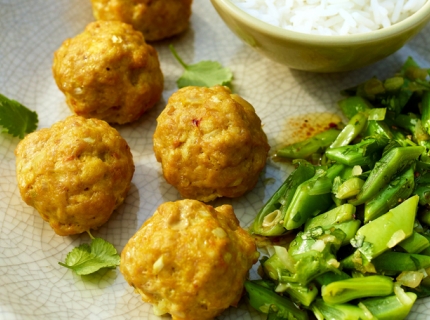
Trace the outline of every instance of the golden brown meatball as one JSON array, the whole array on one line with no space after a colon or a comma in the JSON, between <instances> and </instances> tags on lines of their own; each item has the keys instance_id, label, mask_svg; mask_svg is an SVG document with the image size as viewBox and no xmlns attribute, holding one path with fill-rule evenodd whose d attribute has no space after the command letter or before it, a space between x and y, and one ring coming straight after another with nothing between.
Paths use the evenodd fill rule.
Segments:
<instances>
[{"instance_id":1,"label":"golden brown meatball","mask_svg":"<svg viewBox=\"0 0 430 320\"><path fill-rule=\"evenodd\" d=\"M73 112L87 118L98 118L111 123L123 124L137 120L142 114L154 106L160 98L163 90L163 75L160 68L157 51L146 43L141 33L133 29L130 25L115 21L100 21L91 23L87 26L84 32L71 39L67 39L55 53L52 70L56 82L60 90L65 94L67 103Z\"/></svg>"},{"instance_id":2,"label":"golden brown meatball","mask_svg":"<svg viewBox=\"0 0 430 320\"><path fill-rule=\"evenodd\" d=\"M174 202L168 202L160 205L151 218L147 220L127 244L121 254L120 270L129 284L141 295L143 300L153 304L155 314L171 313L173 319L200 320L212 319L230 306L236 306L242 294L244 282L249 270L259 257L255 244L251 236L241 228L231 206L226 204L216 208L195 200L182 200Z\"/></svg>"},{"instance_id":3,"label":"golden brown meatball","mask_svg":"<svg viewBox=\"0 0 430 320\"><path fill-rule=\"evenodd\" d=\"M96 119L88 119L78 116L71 116L58 122L51 127L39 130L26 136L18 145L15 151L18 186L23 200L38 211L44 220L48 221L56 233L63 236L81 233L87 230L96 229L107 221L114 210L123 202L130 185L134 170L133 158L127 143L120 135L117 130L111 127L104 121Z\"/></svg>"},{"instance_id":4,"label":"golden brown meatball","mask_svg":"<svg viewBox=\"0 0 430 320\"><path fill-rule=\"evenodd\" d=\"M207 202L219 197L238 197L254 187L258 180L259 174L264 167L269 149L266 136L261 127L261 121L250 104L236 94L232 94L227 87L216 86L211 88L199 87L186 87L179 90L170 97L167 105L157 120L158 124L153 139L155 156L162 165L163 174L167 182L175 186L184 198L191 198Z\"/></svg>"},{"instance_id":5,"label":"golden brown meatball","mask_svg":"<svg viewBox=\"0 0 430 320\"><path fill-rule=\"evenodd\" d=\"M97 20L115 20L125 22L132 25L135 29L141 31L147 41L155 41L170 37L180 33L188 28L191 11L192 0L137 0L133 1L127 0L91 0L94 15Z\"/></svg>"}]
</instances>

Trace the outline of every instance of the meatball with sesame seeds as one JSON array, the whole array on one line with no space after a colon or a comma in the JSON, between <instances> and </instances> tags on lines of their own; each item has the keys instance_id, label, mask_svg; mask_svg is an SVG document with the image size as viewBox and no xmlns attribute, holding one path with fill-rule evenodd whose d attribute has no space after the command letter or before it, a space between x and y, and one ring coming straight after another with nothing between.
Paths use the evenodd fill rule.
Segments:
<instances>
[{"instance_id":1,"label":"meatball with sesame seeds","mask_svg":"<svg viewBox=\"0 0 430 320\"><path fill-rule=\"evenodd\" d=\"M222 86L215 86L210 88L190 86L180 89L169 98L167 105L157 119L157 125L153 138L154 150L156 158L162 165L163 174L168 183L176 187L183 197L208 202L220 197L237 197L254 188L265 165L269 149L267 138L262 128L260 119L255 112L253 106L236 94L232 94L229 88Z\"/></svg>"},{"instance_id":2,"label":"meatball with sesame seeds","mask_svg":"<svg viewBox=\"0 0 430 320\"><path fill-rule=\"evenodd\" d=\"M67 104L75 114L89 118L97 118L112 123L124 124L137 120L160 100L163 89L164 80L156 50L145 42L144 38L140 32L133 29L130 25L116 21L99 21L90 23L81 34L66 40L55 53L52 69L54 77L59 89L65 94Z\"/></svg>"},{"instance_id":3,"label":"meatball with sesame seeds","mask_svg":"<svg viewBox=\"0 0 430 320\"><path fill-rule=\"evenodd\" d=\"M127 143L114 128L104 121L97 119L88 119L78 116L72 116L56 123L50 128L45 128L27 135L18 145L15 151L16 159L16 171L19 189L23 200L38 211L42 218L47 221L57 234L63 236L81 233L91 229L96 229L106 222L117 207L122 204L129 189L134 170L133 158L129 147Z\"/></svg>"},{"instance_id":4,"label":"meatball with sesame seeds","mask_svg":"<svg viewBox=\"0 0 430 320\"><path fill-rule=\"evenodd\" d=\"M257 262L259 255L254 241L250 234L241 228L231 206L223 205L216 208L195 200L181 200L174 202L167 202L159 206L152 217L148 219L128 242L121 254L120 270L126 280L141 296L144 301L152 304L155 315L170 313L173 320L207 320L212 319L230 306L236 306L242 294L244 283L253 264Z\"/></svg>"}]
</instances>

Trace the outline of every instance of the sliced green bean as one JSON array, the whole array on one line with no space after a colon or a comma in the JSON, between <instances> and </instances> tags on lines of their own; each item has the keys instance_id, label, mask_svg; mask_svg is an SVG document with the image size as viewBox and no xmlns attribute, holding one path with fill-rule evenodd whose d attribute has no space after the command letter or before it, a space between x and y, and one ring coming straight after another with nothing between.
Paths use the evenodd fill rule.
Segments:
<instances>
[{"instance_id":1,"label":"sliced green bean","mask_svg":"<svg viewBox=\"0 0 430 320\"><path fill-rule=\"evenodd\" d=\"M274 306L276 310L275 311L282 316L289 316L285 319L307 320L308 316L307 312L296 307L294 303L288 299L279 295L267 288L263 286L257 284L251 281L245 281L244 285L249 297L249 301L251 306L257 310L267 314L272 306Z\"/></svg>"},{"instance_id":2,"label":"sliced green bean","mask_svg":"<svg viewBox=\"0 0 430 320\"><path fill-rule=\"evenodd\" d=\"M394 285L392 279L388 277L379 275L375 275L373 276L369 276L358 278L352 278L333 282L323 287L321 293L324 301L331 304L340 304L348 302L352 300L365 297L386 296L392 294Z\"/></svg>"},{"instance_id":3,"label":"sliced green bean","mask_svg":"<svg viewBox=\"0 0 430 320\"><path fill-rule=\"evenodd\" d=\"M328 148L335 148L345 146L349 144L366 128L368 115L364 111L356 114L349 120L348 124L344 127L335 140Z\"/></svg>"},{"instance_id":4,"label":"sliced green bean","mask_svg":"<svg viewBox=\"0 0 430 320\"><path fill-rule=\"evenodd\" d=\"M256 234L267 236L275 236L280 235L286 232L286 230L283 225L285 214L290 204L296 190L299 185L313 177L315 173L315 169L313 165L303 160L297 161L298 167L293 171L279 188L268 201L260 210L253 222L250 231Z\"/></svg>"},{"instance_id":5,"label":"sliced green bean","mask_svg":"<svg viewBox=\"0 0 430 320\"><path fill-rule=\"evenodd\" d=\"M367 100L360 96L353 95L353 96L348 97L338 101L338 105L347 119L350 119L354 117L357 113L366 112L372 108L374 108L372 106Z\"/></svg>"},{"instance_id":6,"label":"sliced green bean","mask_svg":"<svg viewBox=\"0 0 430 320\"><path fill-rule=\"evenodd\" d=\"M327 210L332 205L331 193L320 194L314 195L310 193L316 181L322 177L327 177L331 181L344 169L344 165L339 164L335 164L324 172L319 172L312 178L302 183L296 190L289 206L287 209L284 220L284 227L288 230L292 230L298 228L304 224L307 219Z\"/></svg>"},{"instance_id":7,"label":"sliced green bean","mask_svg":"<svg viewBox=\"0 0 430 320\"><path fill-rule=\"evenodd\" d=\"M298 283L289 282L285 283L279 283L276 289L276 292L284 292L288 294L292 300L304 306L309 307L310 305L315 299L319 292L315 284L311 283L304 285Z\"/></svg>"},{"instance_id":8,"label":"sliced green bean","mask_svg":"<svg viewBox=\"0 0 430 320\"><path fill-rule=\"evenodd\" d=\"M312 137L302 141L290 145L278 150L276 155L280 157L294 159L305 159L309 157L314 153L323 151L333 143L339 134L341 130L333 129L329 129L317 134Z\"/></svg>"},{"instance_id":9,"label":"sliced green bean","mask_svg":"<svg viewBox=\"0 0 430 320\"><path fill-rule=\"evenodd\" d=\"M407 130L412 133L413 141L422 146L429 148L430 146L430 136L427 132L420 118L416 115L412 113L406 114L400 114L394 119L394 123L398 126Z\"/></svg>"},{"instance_id":10,"label":"sliced green bean","mask_svg":"<svg viewBox=\"0 0 430 320\"><path fill-rule=\"evenodd\" d=\"M352 145L328 149L325 154L328 159L350 166L356 166L356 165L373 167L374 165L381 156L382 150L388 142L388 140L384 140L386 144L380 144L378 140L373 138L369 138L363 140L356 144Z\"/></svg>"},{"instance_id":11,"label":"sliced green bean","mask_svg":"<svg viewBox=\"0 0 430 320\"><path fill-rule=\"evenodd\" d=\"M399 299L396 295L392 295L387 297L378 297L361 300L360 303L362 305L368 310L379 320L405 319L412 309L413 305L417 298L417 294L410 292L406 292L405 294L407 297L407 301L403 301L406 299Z\"/></svg>"},{"instance_id":12,"label":"sliced green bean","mask_svg":"<svg viewBox=\"0 0 430 320\"><path fill-rule=\"evenodd\" d=\"M308 220L307 221L304 228L304 231L307 231L313 228L320 227L325 228L329 228L340 223L352 220L354 219L356 208L350 204L345 204L335 208L331 210L316 216Z\"/></svg>"},{"instance_id":13,"label":"sliced green bean","mask_svg":"<svg viewBox=\"0 0 430 320\"><path fill-rule=\"evenodd\" d=\"M361 190L364 184L363 180L357 177L351 177L340 185L336 193L336 197L340 199L348 199L352 197L357 195Z\"/></svg>"},{"instance_id":14,"label":"sliced green bean","mask_svg":"<svg viewBox=\"0 0 430 320\"><path fill-rule=\"evenodd\" d=\"M333 225L333 227L342 231L345 233L345 237L343 241L342 242L342 246L344 246L350 244L350 241L355 237L356 233L360 227L361 225L361 221L357 219L356 220L352 220L348 221L335 225Z\"/></svg>"},{"instance_id":15,"label":"sliced green bean","mask_svg":"<svg viewBox=\"0 0 430 320\"><path fill-rule=\"evenodd\" d=\"M388 184L371 200L365 204L364 211L364 223L374 220L394 207L404 200L408 198L412 193L414 189L414 166L406 169L397 176Z\"/></svg>"},{"instance_id":16,"label":"sliced green bean","mask_svg":"<svg viewBox=\"0 0 430 320\"><path fill-rule=\"evenodd\" d=\"M351 304L334 304L328 303L321 299L317 299L312 305L311 308L314 313L319 320L330 319L336 319L360 320L370 320L375 318L372 315L355 305Z\"/></svg>"},{"instance_id":17,"label":"sliced green bean","mask_svg":"<svg viewBox=\"0 0 430 320\"><path fill-rule=\"evenodd\" d=\"M385 214L374 220L370 223L364 224L357 232L356 237L357 243L361 240L361 244L357 245L358 249L369 261L396 245L408 237L412 235L418 204L418 196L412 196Z\"/></svg>"},{"instance_id":18,"label":"sliced green bean","mask_svg":"<svg viewBox=\"0 0 430 320\"><path fill-rule=\"evenodd\" d=\"M335 228L328 230L319 227L303 232L299 232L295 238L290 244L288 252L295 261L295 272L290 274L286 273L280 275L279 282L297 282L306 285L316 277L326 272L333 271L338 273L340 264L336 259L335 254L340 247L345 236L344 232Z\"/></svg>"},{"instance_id":19,"label":"sliced green bean","mask_svg":"<svg viewBox=\"0 0 430 320\"><path fill-rule=\"evenodd\" d=\"M408 253L391 251L387 251L379 256L372 260L372 263L376 269L376 270L384 272L389 271L394 271L399 273L403 271L416 271L421 269L425 269L430 267L430 257L422 254L412 254Z\"/></svg>"},{"instance_id":20,"label":"sliced green bean","mask_svg":"<svg viewBox=\"0 0 430 320\"><path fill-rule=\"evenodd\" d=\"M357 205L362 204L376 196L381 190L387 186L395 175L413 164L424 151L426 148L419 146L414 147L402 147L394 148L382 157L381 160L377 162L370 175L363 186L362 189L355 199L349 200L350 204Z\"/></svg>"},{"instance_id":21,"label":"sliced green bean","mask_svg":"<svg viewBox=\"0 0 430 320\"><path fill-rule=\"evenodd\" d=\"M364 138L365 137L380 137L389 140L393 138L393 132L385 121L382 121L368 120L368 124L366 128L363 133Z\"/></svg>"},{"instance_id":22,"label":"sliced green bean","mask_svg":"<svg viewBox=\"0 0 430 320\"><path fill-rule=\"evenodd\" d=\"M428 239L419 233L415 231L414 231L412 235L401 242L397 245L400 247L408 253L418 253L429 247L430 247L430 243Z\"/></svg>"}]
</instances>

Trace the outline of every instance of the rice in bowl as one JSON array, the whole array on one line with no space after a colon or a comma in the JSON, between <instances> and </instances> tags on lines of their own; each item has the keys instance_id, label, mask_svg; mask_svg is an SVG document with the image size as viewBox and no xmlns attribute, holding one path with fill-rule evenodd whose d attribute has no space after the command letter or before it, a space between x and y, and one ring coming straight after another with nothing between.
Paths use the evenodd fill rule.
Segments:
<instances>
[{"instance_id":1,"label":"rice in bowl","mask_svg":"<svg viewBox=\"0 0 430 320\"><path fill-rule=\"evenodd\" d=\"M308 34L331 35L341 35L365 33L388 27L405 19L417 12L428 0L230 0L238 7L249 14L265 22L285 29Z\"/></svg>"}]
</instances>

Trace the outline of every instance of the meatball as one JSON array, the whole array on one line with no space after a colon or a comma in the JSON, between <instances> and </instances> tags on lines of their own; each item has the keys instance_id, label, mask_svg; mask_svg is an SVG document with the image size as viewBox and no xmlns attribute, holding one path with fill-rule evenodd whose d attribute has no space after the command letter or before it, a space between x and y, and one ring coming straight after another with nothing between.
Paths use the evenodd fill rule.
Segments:
<instances>
[{"instance_id":1,"label":"meatball","mask_svg":"<svg viewBox=\"0 0 430 320\"><path fill-rule=\"evenodd\" d=\"M81 233L88 230L97 228L106 222L114 211L123 201L129 189L134 170L133 158L127 143L120 135L117 130L111 127L104 121L96 119L88 119L78 116L72 116L56 123L50 128L45 128L27 135L18 145L15 151L16 159L16 170L19 190L24 201L37 210L43 219L47 221L58 235L64 236Z\"/></svg>"},{"instance_id":2,"label":"meatball","mask_svg":"<svg viewBox=\"0 0 430 320\"><path fill-rule=\"evenodd\" d=\"M85 31L71 39L67 39L55 53L52 70L56 82L60 90L65 94L67 104L75 114L88 118L97 118L112 123L124 124L137 120L142 114L154 106L161 97L164 81L156 50L146 43L141 33L133 29L130 25L116 21L100 21L91 23L86 27Z\"/></svg>"},{"instance_id":3,"label":"meatball","mask_svg":"<svg viewBox=\"0 0 430 320\"><path fill-rule=\"evenodd\" d=\"M128 242L121 254L120 270L127 282L141 295L143 300L153 304L155 314L171 313L173 319L199 320L212 319L230 306L236 306L243 291L243 285L248 275L248 271L259 257L253 238L241 228L231 206L225 205L214 208L196 200L180 200L175 202L168 202L159 206L152 217L145 222L138 231Z\"/></svg>"},{"instance_id":4,"label":"meatball","mask_svg":"<svg viewBox=\"0 0 430 320\"><path fill-rule=\"evenodd\" d=\"M191 11L192 0L137 0L133 1L125 0L91 0L94 15L97 20L112 20L121 21L132 25L137 30L141 31L147 41L156 41L176 35L184 31L188 28Z\"/></svg>"},{"instance_id":5,"label":"meatball","mask_svg":"<svg viewBox=\"0 0 430 320\"><path fill-rule=\"evenodd\" d=\"M184 198L189 198L207 202L219 197L237 197L252 189L258 181L259 175L265 165L269 147L266 136L262 129L260 120L252 106L238 95L232 93L227 87L217 86L210 88L190 86L180 89L169 98L167 105L157 119L157 125L153 138L154 150L156 158L161 163L164 176L167 182L175 186Z\"/></svg>"}]
</instances>

